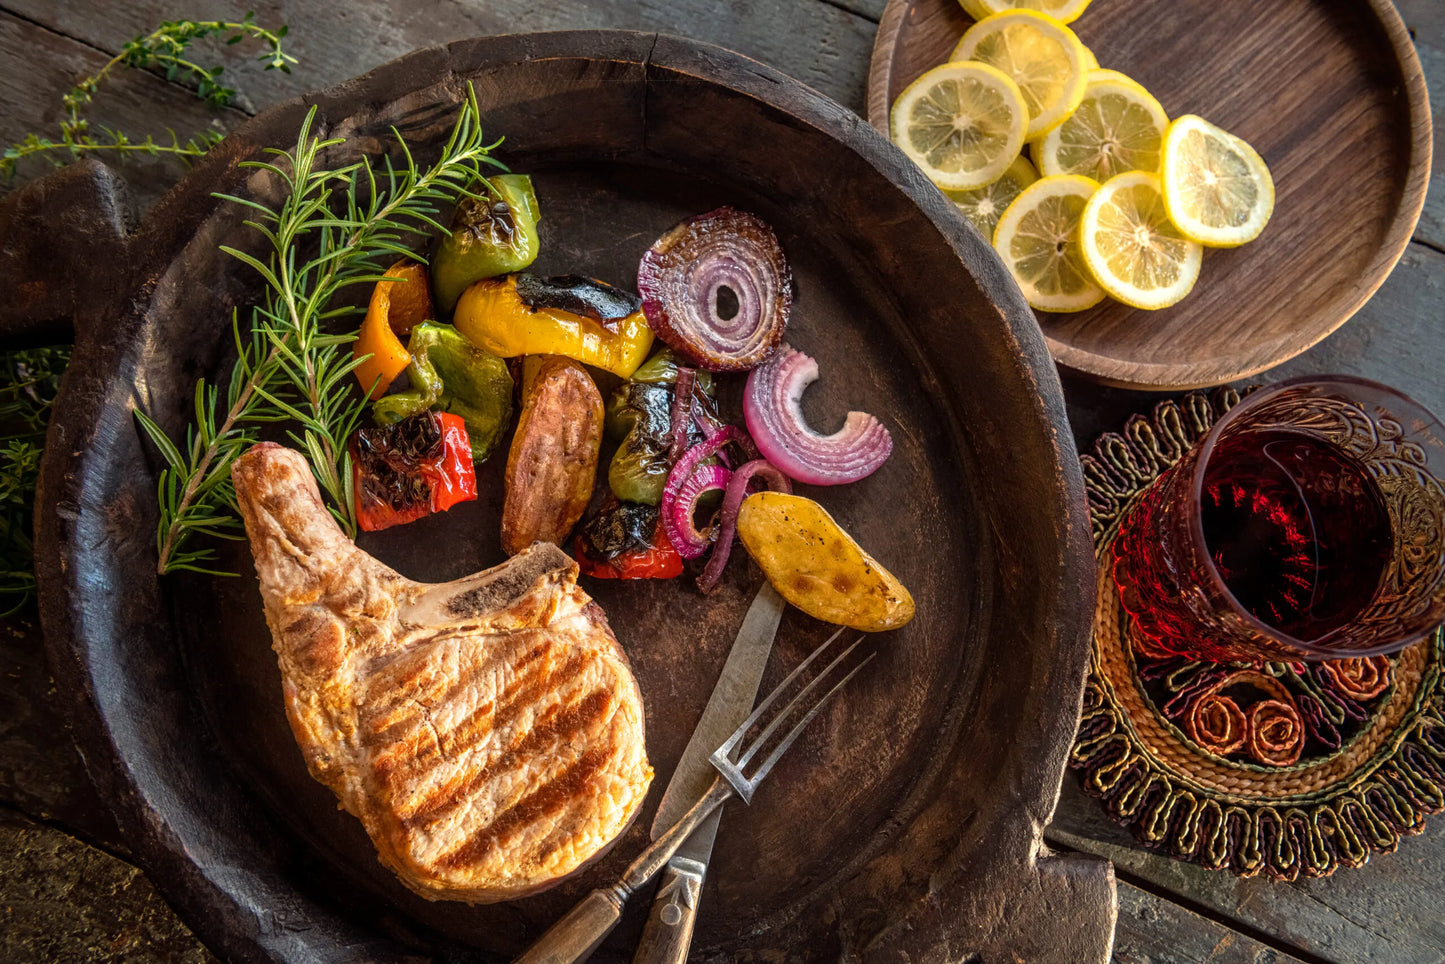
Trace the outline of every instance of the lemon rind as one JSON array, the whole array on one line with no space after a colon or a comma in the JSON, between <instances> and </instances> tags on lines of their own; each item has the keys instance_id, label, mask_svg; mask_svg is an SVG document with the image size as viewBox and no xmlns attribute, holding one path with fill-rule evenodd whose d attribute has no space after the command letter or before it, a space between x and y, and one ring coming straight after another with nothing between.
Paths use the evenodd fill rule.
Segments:
<instances>
[{"instance_id":1,"label":"lemon rind","mask_svg":"<svg viewBox=\"0 0 1445 964\"><path fill-rule=\"evenodd\" d=\"M1001 243L1004 239L1005 230L1015 227L1025 214L1022 202L1032 201L1031 192L1036 193L1063 185L1065 180L1091 197L1100 188L1098 182L1081 175L1059 175L1051 180L1043 177L1025 189L1003 213L995 229L992 244L1028 303L1033 309L1055 313L1074 313L1090 309L1102 302L1108 293L1093 278L1086 265L1081 265L1084 276L1092 281L1094 291L1083 294L1073 301L1050 301L1032 292L1032 288L1015 273L1009 256ZM1047 181L1046 188L1038 188Z\"/></svg>"},{"instance_id":2,"label":"lemon rind","mask_svg":"<svg viewBox=\"0 0 1445 964\"><path fill-rule=\"evenodd\" d=\"M965 31L950 56L950 62L975 62L972 55L981 38L994 31L1001 22L1022 20L1033 24L1043 31L1055 34L1070 56L1073 82L1068 86L1066 94L1051 110L1035 117L1027 112L1026 142L1040 138L1064 122L1078 106L1083 97L1088 51L1070 27L1047 14L1029 8L1012 8L981 19Z\"/></svg>"},{"instance_id":3,"label":"lemon rind","mask_svg":"<svg viewBox=\"0 0 1445 964\"><path fill-rule=\"evenodd\" d=\"M1174 119L1170 124L1161 143L1161 185L1166 210L1175 226L1185 237L1207 247L1220 248L1234 248L1258 239L1272 216L1275 200L1275 192L1272 175L1262 157L1248 142L1197 115L1187 114ZM1261 185L1264 203L1257 206L1250 220L1243 228L1216 230L1193 219L1181 208L1179 199L1167 190L1173 148L1182 135L1178 132L1196 128L1225 140L1243 157Z\"/></svg>"},{"instance_id":4,"label":"lemon rind","mask_svg":"<svg viewBox=\"0 0 1445 964\"><path fill-rule=\"evenodd\" d=\"M1162 297L1151 297L1151 293L1119 280L1100 268L1090 256L1091 248L1086 239L1091 222L1097 222L1097 213L1109 199L1121 189L1125 180L1136 181L1146 178L1152 180L1156 191L1163 196L1161 180L1157 174L1141 171L1127 171L1113 177L1103 184L1088 201L1080 218L1080 251L1090 274L1108 296L1129 306L1144 310L1161 310L1179 303L1192 292L1201 272L1203 246L1192 240L1185 266L1188 276L1187 284L1167 289L1168 294Z\"/></svg>"}]
</instances>

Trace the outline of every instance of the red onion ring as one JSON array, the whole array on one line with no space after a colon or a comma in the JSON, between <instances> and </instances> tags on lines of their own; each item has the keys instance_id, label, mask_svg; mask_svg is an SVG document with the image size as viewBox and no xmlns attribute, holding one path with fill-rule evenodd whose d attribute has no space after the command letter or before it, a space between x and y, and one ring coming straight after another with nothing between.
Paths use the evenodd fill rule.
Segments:
<instances>
[{"instance_id":1,"label":"red onion ring","mask_svg":"<svg viewBox=\"0 0 1445 964\"><path fill-rule=\"evenodd\" d=\"M670 463L675 463L684 453L687 447L688 427L692 420L693 404L692 392L695 376L694 370L680 365L677 371L670 414L670 426L671 436L668 457Z\"/></svg>"},{"instance_id":2,"label":"red onion ring","mask_svg":"<svg viewBox=\"0 0 1445 964\"><path fill-rule=\"evenodd\" d=\"M749 373L744 399L744 414L747 427L762 455L794 480L808 484L829 485L849 483L870 475L888 458L892 449L891 435L879 420L864 412L850 411L841 430L826 437L808 427L799 402L805 389L819 377L818 365L812 358L785 345L778 354Z\"/></svg>"},{"instance_id":3,"label":"red onion ring","mask_svg":"<svg viewBox=\"0 0 1445 964\"><path fill-rule=\"evenodd\" d=\"M732 474L730 470L719 464L697 467L678 490L671 504L662 514L665 533L682 558L695 558L707 550L717 532L716 522L705 531L696 529L695 516L698 501L706 492L724 490Z\"/></svg>"},{"instance_id":4,"label":"red onion ring","mask_svg":"<svg viewBox=\"0 0 1445 964\"><path fill-rule=\"evenodd\" d=\"M658 239L642 258L638 272L638 289L643 299L643 312L657 337L700 367L712 371L741 371L751 368L776 353L788 320L792 298L791 271L773 230L755 215L726 206L681 222ZM739 308L730 318L722 318L717 299L722 288L732 290Z\"/></svg>"},{"instance_id":5,"label":"red onion ring","mask_svg":"<svg viewBox=\"0 0 1445 964\"><path fill-rule=\"evenodd\" d=\"M669 474L664 489L660 507L663 526L668 539L683 558L695 558L705 552L711 541L710 535L697 532L693 517L697 499L706 489L689 487L693 474L705 471L698 469L699 463L730 442L741 445L750 444L741 429L729 425L720 429L712 436L689 449L675 464ZM720 465L705 467L710 479L715 479L718 471L728 473L728 469ZM711 488L723 488L727 482L725 477ZM692 496L684 500L683 495L685 487Z\"/></svg>"},{"instance_id":6,"label":"red onion ring","mask_svg":"<svg viewBox=\"0 0 1445 964\"><path fill-rule=\"evenodd\" d=\"M719 518L719 530L712 554L696 584L703 593L710 593L715 589L728 561L736 530L736 522L742 501L747 496L749 484L755 476L761 477L772 491L791 493L791 484L786 476L766 460L756 459L742 465L734 471L727 483Z\"/></svg>"}]
</instances>

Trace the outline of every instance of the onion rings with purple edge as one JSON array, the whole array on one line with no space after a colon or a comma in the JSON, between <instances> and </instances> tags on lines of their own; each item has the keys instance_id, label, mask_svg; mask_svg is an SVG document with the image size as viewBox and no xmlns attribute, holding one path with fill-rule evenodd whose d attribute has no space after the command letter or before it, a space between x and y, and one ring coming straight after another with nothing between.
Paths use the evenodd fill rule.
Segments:
<instances>
[{"instance_id":1,"label":"onion rings with purple edge","mask_svg":"<svg viewBox=\"0 0 1445 964\"><path fill-rule=\"evenodd\" d=\"M638 271L638 288L643 300L643 311L655 335L697 366L715 372L748 370L777 352L790 314L792 295L791 271L773 229L753 214L725 206L682 222L659 238L643 256ZM737 299L736 311L725 317L719 299L726 288Z\"/></svg>"}]
</instances>

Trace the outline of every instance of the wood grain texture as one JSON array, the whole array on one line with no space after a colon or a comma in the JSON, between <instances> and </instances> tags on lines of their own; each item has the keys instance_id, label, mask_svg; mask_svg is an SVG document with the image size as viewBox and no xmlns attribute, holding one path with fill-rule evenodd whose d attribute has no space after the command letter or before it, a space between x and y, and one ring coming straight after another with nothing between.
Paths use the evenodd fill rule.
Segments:
<instances>
[{"instance_id":1,"label":"wood grain texture","mask_svg":"<svg viewBox=\"0 0 1445 964\"><path fill-rule=\"evenodd\" d=\"M1445 156L1445 4L1437 0L1397 0L1396 6L1412 38L1425 74L1432 116L1434 162L1425 204L1413 240L1445 253L1445 169L1440 162Z\"/></svg>"},{"instance_id":2,"label":"wood grain texture","mask_svg":"<svg viewBox=\"0 0 1445 964\"><path fill-rule=\"evenodd\" d=\"M671 33L728 47L776 68L849 106L861 105L865 86L861 66L867 62L877 19L865 12L882 5L876 0L829 3L818 0L790 3L756 0L719 4L712 0L494 0L459 3L419 3L412 0L352 0L343 4L264 1L243 6L228 0L195 0L178 9L174 0L140 0L124 3L58 3L53 0L5 0L4 7L42 26L100 49L109 49L171 17L230 18L253 8L260 23L290 25L286 46L301 61L288 76L227 55L226 76L259 107L343 81L418 48L476 36L601 27ZM10 140L8 122L0 117L0 139Z\"/></svg>"},{"instance_id":3,"label":"wood grain texture","mask_svg":"<svg viewBox=\"0 0 1445 964\"><path fill-rule=\"evenodd\" d=\"M1187 0L1143 6L1130 0L1097 0L1073 26L1103 66L1124 71L1153 91L1171 117L1197 113L1246 139L1259 150L1273 172L1277 194L1272 221L1258 241L1234 250L1208 250L1195 291L1174 307L1148 313L1111 301L1077 314L1037 313L1057 361L1108 384L1164 389L1220 384L1269 368L1308 349L1346 321L1382 283L1409 241L1425 198L1432 144L1424 75L1406 29L1388 0L1279 0L1265 5L1241 0ZM886 131L888 105L915 77L943 60L969 22L954 0L892 0L884 15L870 68L869 119Z\"/></svg>"},{"instance_id":4,"label":"wood grain texture","mask_svg":"<svg viewBox=\"0 0 1445 964\"><path fill-rule=\"evenodd\" d=\"M1118 887L1119 909L1112 960L1113 964L1304 964L1298 958L1261 943L1226 926L1120 880Z\"/></svg>"},{"instance_id":5,"label":"wood grain texture","mask_svg":"<svg viewBox=\"0 0 1445 964\"><path fill-rule=\"evenodd\" d=\"M6 106L0 114L0 146L8 146L32 132L59 141L59 122L63 117L62 96L77 80L100 69L112 54L42 28L0 8L0 102ZM160 141L168 140L168 127L184 139L201 130L228 131L247 116L238 110L213 111L192 94L154 75L122 69L98 94L90 116L93 124L124 131L135 140L150 134ZM182 159L131 155L125 163L134 202L142 209L149 207L189 169ZM31 158L22 163L19 174L28 178L43 174L50 168L50 159Z\"/></svg>"},{"instance_id":6,"label":"wood grain texture","mask_svg":"<svg viewBox=\"0 0 1445 964\"><path fill-rule=\"evenodd\" d=\"M1234 921L1255 933L1270 935L1273 944L1305 958L1341 964L1439 964L1445 943L1445 921L1439 913L1441 881L1445 879L1445 822L1430 820L1421 836L1403 839L1396 854L1377 856L1363 868L1341 871L1329 878L1282 883L1261 878L1241 879L1228 873L1211 871L1140 848L1127 831L1107 820L1097 802L1085 796L1073 780L1066 780L1055 822L1047 834L1056 844L1112 859L1121 878L1137 881L1152 891L1178 894L1217 919Z\"/></svg>"}]
</instances>

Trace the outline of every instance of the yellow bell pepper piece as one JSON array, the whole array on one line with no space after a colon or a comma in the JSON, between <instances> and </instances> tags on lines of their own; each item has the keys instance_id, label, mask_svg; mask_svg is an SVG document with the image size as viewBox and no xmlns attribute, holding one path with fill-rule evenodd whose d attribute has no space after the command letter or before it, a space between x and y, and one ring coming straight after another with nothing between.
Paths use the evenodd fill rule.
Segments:
<instances>
[{"instance_id":1,"label":"yellow bell pepper piece","mask_svg":"<svg viewBox=\"0 0 1445 964\"><path fill-rule=\"evenodd\" d=\"M413 326L434 316L425 266L403 259L387 269L387 276L399 280L378 282L374 287L366 315L353 346L353 357L369 356L354 371L362 387L371 391L370 398L378 399L410 362L410 355L398 336L407 334Z\"/></svg>"},{"instance_id":2,"label":"yellow bell pepper piece","mask_svg":"<svg viewBox=\"0 0 1445 964\"><path fill-rule=\"evenodd\" d=\"M528 355L562 355L627 379L644 362L653 344L653 334L640 310L618 320L615 333L592 318L555 308L533 308L523 303L516 293L514 276L480 280L468 287L457 303L453 319L455 327L475 345L501 358Z\"/></svg>"}]
</instances>

